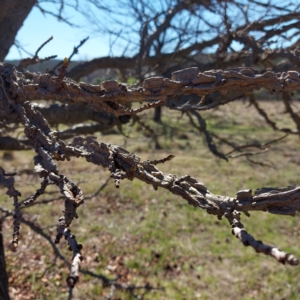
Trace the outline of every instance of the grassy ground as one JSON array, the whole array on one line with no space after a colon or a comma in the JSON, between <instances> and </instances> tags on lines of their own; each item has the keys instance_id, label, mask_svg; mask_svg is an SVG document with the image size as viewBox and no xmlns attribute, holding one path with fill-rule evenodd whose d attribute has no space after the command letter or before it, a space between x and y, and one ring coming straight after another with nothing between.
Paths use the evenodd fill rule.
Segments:
<instances>
[{"instance_id":1,"label":"grassy ground","mask_svg":"<svg viewBox=\"0 0 300 300\"><path fill-rule=\"evenodd\" d=\"M161 189L157 191L141 182L134 180L121 182L120 190L115 188L112 181L98 195L90 198L78 209L79 219L73 222L72 231L83 246L83 269L136 287L133 291L115 290L104 286L101 279L83 273L74 291L74 299L135 299L134 294L146 299L299 299L299 267L282 266L272 258L257 254L251 249L245 247L231 235L230 227L225 220L220 221L205 212L190 206L183 200ZM251 158L257 162L267 164L269 168L250 163L243 157L232 159L228 162L218 159L211 154L196 129L191 126L186 116L180 117L179 113L163 111L163 126L151 122L151 115L143 115L142 120L158 133L162 150L156 150L149 134L138 125L124 127L124 132L129 138L111 132L102 136L98 136L98 140L123 146L139 155L143 159L159 159L171 154L176 156L173 160L158 167L163 171L181 176L189 174L204 182L213 193L232 196L239 190L246 188L255 189L264 186L276 186L299 185L299 138L291 136L273 146L265 153ZM12 299L67 299L68 292L65 281L69 271L64 262L55 256L49 242L26 226L22 225L19 250L13 254L9 249L12 231L12 219L7 218L4 223L5 246ZM201 115L206 118L209 130L237 144L258 141L265 143L284 134L272 131L247 103L237 102ZM262 213L252 213L250 218L243 217L242 221L250 233L268 244L279 246L282 250L293 253L300 258L298 243L300 232L299 217L285 217ZM81 160L74 160L70 163L60 162L61 173L78 183L86 195L92 195L109 177L108 171ZM40 225L54 241L57 221L63 208L63 199L27 208L24 215L33 222ZM3 159L1 165L7 172L33 168L32 152L12 153L14 159ZM32 194L39 185L39 180L34 174L24 173L16 178L16 186L25 198ZM279 127L293 126L280 103L266 103L260 103L270 114ZM58 246L62 254L70 260L70 254L67 250L66 242L62 241ZM3 193L0 199L2 206L12 208L12 202ZM43 197L39 201L57 197L54 193ZM230 148L221 144L220 149L226 152Z\"/></svg>"}]
</instances>

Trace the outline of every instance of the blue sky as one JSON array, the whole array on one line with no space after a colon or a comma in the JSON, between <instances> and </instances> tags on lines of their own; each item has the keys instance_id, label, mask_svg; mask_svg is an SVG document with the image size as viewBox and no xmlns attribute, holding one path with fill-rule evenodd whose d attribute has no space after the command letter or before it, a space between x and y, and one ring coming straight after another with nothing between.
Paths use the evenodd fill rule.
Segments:
<instances>
[{"instance_id":1,"label":"blue sky","mask_svg":"<svg viewBox=\"0 0 300 300\"><path fill-rule=\"evenodd\" d=\"M33 8L16 37L19 44L30 53L34 54L38 47L51 36L53 36L53 40L49 43L40 51L39 55L41 58L53 55L58 55L58 58L61 59L70 55L74 46L78 45L80 41L88 36L90 36L89 40L79 49L79 54L73 57L73 60L89 60L96 57L105 56L109 54L108 41L106 37L94 33L89 30L88 22L82 15L71 9L67 9L66 12L70 22L77 23L80 28L73 28L66 24L58 21L55 17L48 15L44 16L37 8ZM6 58L8 60L21 58L19 52L15 46L13 46ZM22 58L28 57L28 54L22 52ZM51 9L51 6L43 5L44 8Z\"/></svg>"},{"instance_id":2,"label":"blue sky","mask_svg":"<svg viewBox=\"0 0 300 300\"><path fill-rule=\"evenodd\" d=\"M52 35L54 39L44 47L39 53L40 58L56 55L59 60L69 56L73 52L73 47L78 45L82 39L90 36L89 40L79 49L79 53L73 57L73 60L90 60L97 57L122 55L127 44L126 40L120 38L113 46L113 52L110 52L109 46L114 40L110 41L108 36L100 33L95 18L99 20L111 30L117 32L121 30L122 34L121 37L126 36L126 32L131 34L134 27L138 26L133 20L129 12L128 14L118 15L116 20L126 24L125 26L117 25L108 16L104 11L98 10L92 6L88 6L89 2L85 0L84 5L84 9L89 13L90 17L88 20L81 14L71 8L65 7L65 15L69 21L79 26L75 28L63 22L59 22L56 18L50 15L43 15L38 8L33 8L17 35L16 40L25 50L33 55L40 45ZM17 48L13 46L6 58L6 60L25 58L29 56L27 53L21 51L21 55ZM133 48L128 48L126 55L131 55L137 45L134 43L138 42L136 34L132 34L130 38ZM58 11L57 6L55 9L55 4L41 1L43 8L54 12ZM212 13L206 12L207 17L212 20L218 17ZM237 52L241 47L239 43L235 42L232 45ZM300 38L295 36L291 42L283 41L282 47ZM110 0L110 2L118 4L118 0ZM202 38L209 39L209 36L202 35ZM213 47L205 50L214 51ZM300 0L296 0L294 4L299 2ZM135 28L138 32L139 28Z\"/></svg>"}]
</instances>

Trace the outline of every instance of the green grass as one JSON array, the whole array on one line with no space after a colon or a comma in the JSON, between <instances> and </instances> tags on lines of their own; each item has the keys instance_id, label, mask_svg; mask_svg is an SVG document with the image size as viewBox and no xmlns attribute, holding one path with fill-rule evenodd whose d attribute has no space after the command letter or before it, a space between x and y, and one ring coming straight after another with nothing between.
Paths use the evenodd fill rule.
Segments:
<instances>
[{"instance_id":1,"label":"green grass","mask_svg":"<svg viewBox=\"0 0 300 300\"><path fill-rule=\"evenodd\" d=\"M116 189L112 180L98 196L86 201L78 210L79 218L73 222L71 228L78 241L83 244L83 268L112 279L117 277L119 283L123 283L157 288L145 294L144 299L299 299L299 267L282 266L273 259L256 253L250 247L245 247L233 236L226 220L221 221L201 210L190 206L182 199L160 188L156 191L150 186L136 180L122 181L120 189ZM264 186L276 186L299 185L299 138L292 136L271 147L267 153L252 157L256 161L270 164L269 168L250 163L243 157L224 161L214 157L206 147L202 137L185 116L178 120L178 113L163 111L163 126L152 122L150 113L143 115L142 120L157 131L163 150L156 150L150 136L135 123L134 127L124 126L123 131L129 138L114 134L99 135L98 140L123 146L139 155L143 159L159 159L171 154L176 155L173 160L158 166L162 171L180 176L188 174L205 183L210 191L216 194L232 196L239 190L247 188L255 189ZM65 280L69 271L63 262L55 257L51 248L44 239L23 224L21 229L20 246L16 253L10 252L9 247L12 231L12 218L7 218L4 224L4 234L11 293L24 294L30 299L67 299L67 290ZM283 134L272 131L254 111L241 102L236 102L213 111L203 112L202 116L206 119L209 130L218 135L240 144L256 141L267 142ZM248 231L258 239L300 257L298 241L300 234L299 215L293 218L252 211L250 219L242 215L242 221ZM109 172L100 167L91 165L81 159L74 159L71 163L59 162L61 173L79 184L85 195L93 194L109 176ZM45 228L45 232L54 239L56 232L55 226L63 208L63 199L47 205L35 205L24 210L25 216ZM105 299L112 291L103 285L101 279L82 274L74 292L74 297L80 299ZM40 184L37 176L24 174L16 177L16 186L22 193L22 199L31 195ZM32 166L32 152L13 153L15 160L1 162L7 172ZM276 101L276 107L271 102L262 104L272 115L274 120L285 127L291 125L287 115L280 114L283 110ZM122 290L115 290L113 299L134 299L131 294ZM64 256L71 260L71 253L67 249L66 243L63 239L58 247ZM1 204L12 209L12 202L3 192L0 198ZM228 146L220 144L220 150L225 152L229 150ZM138 289L134 293L142 295L146 290ZM41 199L52 198L54 195L44 195Z\"/></svg>"}]
</instances>

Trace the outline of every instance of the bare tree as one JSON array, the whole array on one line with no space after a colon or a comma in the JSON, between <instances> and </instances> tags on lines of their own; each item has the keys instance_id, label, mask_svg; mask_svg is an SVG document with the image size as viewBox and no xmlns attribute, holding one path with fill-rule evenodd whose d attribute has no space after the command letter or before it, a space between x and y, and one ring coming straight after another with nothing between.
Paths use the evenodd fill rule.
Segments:
<instances>
[{"instance_id":1,"label":"bare tree","mask_svg":"<svg viewBox=\"0 0 300 300\"><path fill-rule=\"evenodd\" d=\"M271 70L283 72L291 69L298 70L299 60L298 40L299 32L299 5L287 1L280 3L270 1L263 3L252 1L177 1L166 0L148 3L143 1L126 0L122 1L108 1L107 3L96 1L66 1L41 1L36 4L42 13L54 15L60 20L68 22L68 17L65 13L65 8L70 7L79 11L92 21L93 29L111 38L111 56L98 58L79 65L67 71L67 76L78 81L83 77L99 69L112 68L118 70L120 79L125 83L130 75L136 78L141 83L145 77L160 75L169 77L174 71L184 67L196 66L202 71L214 68L228 69L243 66L256 68L260 72ZM67 123L75 127L62 135L66 137L84 132L91 134L97 130L104 131L116 125L120 128L125 123L129 121L129 117L117 117L103 113L94 119L92 110L84 110L85 117L77 118L80 114L73 114L76 107L70 103L66 105L43 107L43 114L51 115L50 124L57 124L65 119L59 115L64 115L66 110L72 112L72 119L68 118ZM222 98L234 99L245 96L245 93L221 95L217 92L206 97L202 101L206 103L215 102ZM26 148L27 141L18 141L4 136L7 149L19 149ZM213 138L200 129L204 136L213 154L225 158L213 146ZM44 2L60 4L50 12L43 7ZM116 47L124 47L122 55L113 57ZM161 113L161 107L157 107L154 119L159 122ZM97 126L81 125L85 120L95 121ZM79 51L80 44L69 58ZM190 97L192 103L200 99ZM35 59L36 64L44 59ZM23 62L22 67L26 67L27 62ZM92 9L88 9L84 5L89 5Z\"/></svg>"},{"instance_id":2,"label":"bare tree","mask_svg":"<svg viewBox=\"0 0 300 300\"><path fill-rule=\"evenodd\" d=\"M183 66L198 66L200 70L206 70L212 68L225 68L242 66L257 66L260 70L275 67L277 58L298 61L297 55L293 55L292 50L298 46L299 24L299 6L288 1L276 5L271 1L265 4L261 4L254 1L159 1L149 3L142 1L130 0L116 3L112 1L107 6L111 13L104 16L105 20L97 21L96 17L91 16L97 29L112 36L111 50L113 54L118 44L126 45L122 56L99 58L78 66L67 74L75 80L99 68L118 68L122 74L126 74L126 70L130 70L141 80L150 74L163 74L167 75ZM289 68L290 66L285 63L285 68ZM211 58L205 55L209 53Z\"/></svg>"},{"instance_id":3,"label":"bare tree","mask_svg":"<svg viewBox=\"0 0 300 300\"><path fill-rule=\"evenodd\" d=\"M143 161L136 155L118 146L99 143L93 138L76 137L68 144L59 139L43 116L30 102L36 99L56 99L63 102L66 98L78 103L83 103L97 111L106 110L116 115L127 114L133 115L145 110L164 105L179 95L195 93L200 96L217 91L224 93L231 89L251 92L255 89L263 87L269 90L282 91L290 93L300 88L300 74L295 71L278 74L267 72L263 74L255 74L252 69L246 68L234 71L213 70L202 73L196 68L187 69L173 73L172 78L153 77L145 80L141 87L129 89L120 87L116 82L103 82L103 91L97 86L90 85L94 92L88 91L69 79L64 79L63 70L56 76L48 74L32 74L18 72L13 66L1 64L1 119L4 120L8 112L13 112L11 116L22 124L25 133L37 155L34 158L35 170L42 179L41 186L23 205L31 204L41 196L50 184L55 184L65 199L64 215L60 217L55 243L59 243L60 239L64 236L73 252L73 257L69 276L67 280L69 287L73 288L78 279L80 266L82 258L81 247L70 230L71 221L78 216L75 210L84 203L84 194L78 185L60 173L55 160L68 160L72 157L81 157L94 164L100 165L108 169L115 181L115 185L119 188L121 180L136 178L156 188L164 188L188 201L192 205L203 209L219 218L225 217L231 226L233 234L247 246L252 246L257 252L272 256L279 262L297 265L299 260L290 254L256 240L246 231L240 220L241 211L249 216L249 211L268 211L275 214L294 215L299 209L299 188L290 187L284 188L259 188L253 194L251 190L238 191L234 198L212 194L205 185L189 175L180 176L162 173L156 166L173 158L169 156L160 160ZM17 249L19 240L19 226L22 216L20 210L19 198L20 194L14 187L13 174L7 174L2 168L1 173L1 185L7 188L7 196L14 197L15 217L12 247ZM133 109L126 108L120 103L145 101L155 98L155 102ZM192 109L209 109L225 103L219 102L212 105L197 103ZM187 109L180 103L176 109ZM68 64L65 60L63 67Z\"/></svg>"},{"instance_id":4,"label":"bare tree","mask_svg":"<svg viewBox=\"0 0 300 300\"><path fill-rule=\"evenodd\" d=\"M297 266L299 260L293 255L259 242L247 232L241 222L241 212L248 216L250 211L266 211L277 214L294 215L299 209L299 187L257 189L254 193L250 190L237 191L235 197L213 195L204 184L187 175L165 174L155 166L169 161L172 156L157 160L143 161L136 155L119 146L98 142L93 138L83 136L100 129L98 124L82 127L75 126L87 119L102 123L101 128L124 123L130 118L146 110L164 107L186 113L195 127L203 134L212 153L227 160L235 150L243 155L244 146L236 146L224 140L234 149L226 155L220 152L213 142L213 138L220 138L207 131L205 121L199 113L203 110L209 110L247 96L257 111L274 130L289 134L299 135L300 119L290 104L291 93L300 89L299 60L299 6L288 2L277 4L272 2L260 3L252 0L244 1L159 1L151 3L131 0L106 3L105 8L111 24L114 19L115 28L105 27L105 22L97 24L97 28L113 37L111 48L122 38L128 44L121 56L98 58L68 70L69 59L65 59L59 67L41 74L30 73L23 69L28 65L42 61L38 56L39 48L33 58L22 61L18 67L3 63L0 64L0 117L2 133L2 149L10 144L17 149L31 149L35 151L34 161L35 169L41 179L41 188L33 192L29 199L20 202L20 193L14 187L14 175L0 169L0 184L7 189L7 195L14 199L14 213L1 206L1 211L6 215L14 215L14 222L12 248L17 248L19 241L19 223L27 221L21 216L20 207L34 203L47 189L49 185L55 185L65 201L64 216L60 216L55 243L59 243L62 236L66 238L73 254L67 281L71 291L77 281L82 258L81 247L69 229L73 219L78 217L76 211L84 202L84 192L72 180L60 173L56 161L67 160L73 157L84 158L90 163L103 166L108 169L118 188L122 179L138 179L156 188L161 187L186 200L190 204L205 210L210 214L227 219L233 234L246 246L252 246L257 252L272 256L279 262ZM261 88L281 94L285 107L297 129L278 127L258 104L252 92ZM136 76L141 83L136 86L131 86L112 80L96 85L73 81L100 68L117 68L123 81L130 75ZM35 2L25 8L16 1L15 12L22 8L22 16L15 25L15 30L1 47L0 58L5 56L14 39L16 33ZM8 299L7 274L2 272L0 290L2 298ZM23 129L26 139L20 140L5 133L16 130L18 125ZM75 127L59 133L51 127L61 121ZM9 24L4 17L11 16L9 12L13 4L5 1L6 14L0 14L0 24ZM45 106L35 104L39 99L61 102ZM0 238L0 264L5 271L4 253ZM55 14L62 19L65 1L60 1L60 9ZM96 1L88 1L100 9L105 9ZM125 21L124 16L130 12L132 19ZM142 103L139 107L131 108L133 102ZM37 6L45 13L53 13L42 9L42 2ZM189 67L178 71L182 66ZM67 110L69 118L64 117ZM72 138L67 144L66 138ZM214 48L214 53L207 55ZM261 149L267 145L260 144Z\"/></svg>"}]
</instances>

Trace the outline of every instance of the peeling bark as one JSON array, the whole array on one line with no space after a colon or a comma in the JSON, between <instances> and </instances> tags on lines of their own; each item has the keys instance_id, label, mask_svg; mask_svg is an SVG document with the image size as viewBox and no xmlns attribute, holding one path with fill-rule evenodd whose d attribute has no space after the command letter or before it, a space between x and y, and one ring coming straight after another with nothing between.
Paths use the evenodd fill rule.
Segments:
<instances>
[{"instance_id":1,"label":"peeling bark","mask_svg":"<svg viewBox=\"0 0 300 300\"><path fill-rule=\"evenodd\" d=\"M300 187L270 188L257 189L253 194L251 190L238 191L234 197L223 195L213 195L203 183L188 175L179 176L162 172L155 165L166 162L175 157L171 155L161 160L143 161L135 154L129 152L121 147L104 143L98 143L94 137L76 137L68 144L60 139L57 132L52 130L44 116L30 101L40 99L55 99L59 101L79 103L99 112L107 111L116 115L131 115L173 101L176 109L186 111L193 109L210 109L235 99L210 103L206 103L202 97L199 103L190 103L188 99L184 102L176 103L177 96L194 94L202 96L218 91L222 95L233 89L243 94L264 87L271 91L281 91L289 93L300 89L300 77L298 72L294 71L278 74L267 72L260 74L252 68L241 68L230 70L213 70L201 72L196 68L184 69L173 73L171 79L160 77L147 78L140 87L128 87L113 81L105 82L101 86L76 83L60 74L56 76L48 74L34 74L18 72L12 65L0 64L1 79L0 92L0 118L3 122L7 114L24 127L24 132L36 154L34 158L35 170L43 180L41 186L28 201L24 201L21 205L29 205L42 195L50 184L56 185L65 200L64 214L59 220L56 242L57 244L64 235L74 256L67 282L72 289L77 281L82 258L81 246L70 232L70 226L74 218L78 218L76 209L84 203L84 195L79 186L65 176L61 174L56 161L82 157L91 163L107 168L115 182L116 187L120 187L121 180L135 178L153 186L154 189L163 188L186 200L189 204L204 210L220 219L224 217L228 220L233 233L246 246L251 246L258 252L271 256L281 263L296 265L300 262L295 256L258 241L246 231L240 220L241 211L248 217L250 211L267 211L274 214L294 216L300 209ZM15 249L18 245L19 225L21 218L18 199L19 193L14 187L13 174L5 174L4 170L0 169L0 184L8 189L7 194L14 198L15 214L14 231L12 244ZM124 106L125 102L143 101L150 102L136 109L129 109Z\"/></svg>"}]
</instances>

